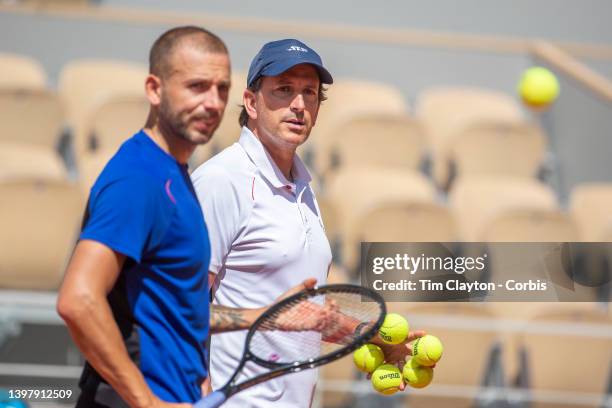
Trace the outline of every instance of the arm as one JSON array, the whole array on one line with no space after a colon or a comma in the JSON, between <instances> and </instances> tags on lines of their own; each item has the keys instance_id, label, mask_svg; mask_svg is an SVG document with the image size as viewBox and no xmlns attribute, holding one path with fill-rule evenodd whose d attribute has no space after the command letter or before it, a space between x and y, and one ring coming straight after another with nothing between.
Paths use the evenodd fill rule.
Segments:
<instances>
[{"instance_id":1,"label":"arm","mask_svg":"<svg viewBox=\"0 0 612 408\"><path fill-rule=\"evenodd\" d=\"M243 308L233 308L212 304L210 306L210 333L215 334L225 332L241 330L248 330L251 326L266 308L249 309ZM216 278L216 274L210 271L208 275L209 288L213 289L212 287Z\"/></svg>"},{"instance_id":2,"label":"arm","mask_svg":"<svg viewBox=\"0 0 612 408\"><path fill-rule=\"evenodd\" d=\"M211 304L211 309L210 328L211 334L241 330L248 330L264 311L268 309L271 305L259 308L235 308ZM304 290L313 288L316 284L316 279L312 278L308 278L301 283L290 289L275 300L278 301ZM216 276L213 272L209 272L209 286L211 286Z\"/></svg>"},{"instance_id":3,"label":"arm","mask_svg":"<svg viewBox=\"0 0 612 408\"><path fill-rule=\"evenodd\" d=\"M243 308L233 308L217 305L211 305L211 315L210 326L211 334L215 334L223 332L242 330L248 330L266 308L249 309Z\"/></svg>"},{"instance_id":4,"label":"arm","mask_svg":"<svg viewBox=\"0 0 612 408\"><path fill-rule=\"evenodd\" d=\"M112 288L119 275L125 256L112 250L106 246L95 241L83 240L78 243L69 265L58 297L57 310L60 316L64 319L75 342L87 360L96 370L131 407L159 407L163 406L188 407L188 404L163 404L152 392L146 383L142 374L131 360L123 342L122 337L107 300L107 295Z\"/></svg>"}]
</instances>

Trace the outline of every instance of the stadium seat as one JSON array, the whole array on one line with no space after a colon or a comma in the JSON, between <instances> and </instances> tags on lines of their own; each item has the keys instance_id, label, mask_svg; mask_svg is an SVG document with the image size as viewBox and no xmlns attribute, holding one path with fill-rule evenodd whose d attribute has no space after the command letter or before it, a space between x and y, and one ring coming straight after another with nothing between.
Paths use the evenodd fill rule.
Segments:
<instances>
[{"instance_id":1,"label":"stadium seat","mask_svg":"<svg viewBox=\"0 0 612 408\"><path fill-rule=\"evenodd\" d=\"M97 151L116 151L123 142L136 133L144 126L149 110L149 105L143 92L131 94L122 94L118 93L103 99L93 105L89 116L79 131L75 135L75 150L79 159L82 154L89 155L96 154Z\"/></svg>"},{"instance_id":2,"label":"stadium seat","mask_svg":"<svg viewBox=\"0 0 612 408\"><path fill-rule=\"evenodd\" d=\"M102 99L93 106L88 118L76 133L74 144L79 171L79 177L83 193L87 194L106 163L115 153L122 143L142 128L145 123L149 109L148 103L142 94L117 94Z\"/></svg>"},{"instance_id":3,"label":"stadium seat","mask_svg":"<svg viewBox=\"0 0 612 408\"><path fill-rule=\"evenodd\" d=\"M342 168L331 177L326 194L326 198L333 202L338 210L343 243L342 248L342 264L351 271L355 270L358 260L358 247L359 241L357 225L360 219L371 209L388 202L416 203L433 203L436 198L436 193L434 188L427 179L418 173L409 170L389 169L363 166Z\"/></svg>"},{"instance_id":4,"label":"stadium seat","mask_svg":"<svg viewBox=\"0 0 612 408\"><path fill-rule=\"evenodd\" d=\"M606 236L606 232L612 225L612 213L610 209L612 208L612 183L586 183L577 186L573 189L570 199L570 211L578 226L581 239L588 242L599 242L606 238L605 242L612 242L610 234Z\"/></svg>"},{"instance_id":5,"label":"stadium seat","mask_svg":"<svg viewBox=\"0 0 612 408\"><path fill-rule=\"evenodd\" d=\"M433 177L439 185L447 187L449 179L449 143L457 133L474 121L485 119L517 121L523 120L523 116L519 106L512 97L500 92L481 88L442 86L426 89L417 96L416 116L423 121L428 136L433 162Z\"/></svg>"},{"instance_id":6,"label":"stadium seat","mask_svg":"<svg viewBox=\"0 0 612 408\"><path fill-rule=\"evenodd\" d=\"M484 226L484 230L483 237L485 242L573 242L577 241L578 235L578 231L572 220L568 215L557 210L525 209L519 209L506 212L492 219L491 222Z\"/></svg>"},{"instance_id":7,"label":"stadium seat","mask_svg":"<svg viewBox=\"0 0 612 408\"><path fill-rule=\"evenodd\" d=\"M403 242L402 251L413 254L420 254L425 253L432 256L440 251L446 253L453 250L446 245L432 245L431 242L451 243L456 241L456 231L453 218L450 212L447 208L432 202L424 202L397 201L393 202L386 202L365 213L356 223L355 231L356 241L354 250L358 252L360 242ZM444 295L428 292L414 292L405 294L407 300L413 301L420 300L442 300ZM395 256L398 250L395 246L378 246L373 247L377 256ZM393 281L405 279L405 271L390 271L385 274L385 281ZM438 276L430 275L433 280Z\"/></svg>"},{"instance_id":8,"label":"stadium seat","mask_svg":"<svg viewBox=\"0 0 612 408\"><path fill-rule=\"evenodd\" d=\"M447 208L438 204L430 202L397 202L384 203L365 213L358 224L357 231L361 241L370 242L454 242L457 237L453 217Z\"/></svg>"},{"instance_id":9,"label":"stadium seat","mask_svg":"<svg viewBox=\"0 0 612 408\"><path fill-rule=\"evenodd\" d=\"M391 167L418 170L424 156L426 142L422 127L418 121L406 114L375 113L362 115L349 119L337 128L330 147L330 171L334 171L338 166L357 166L362 165Z\"/></svg>"},{"instance_id":10,"label":"stadium seat","mask_svg":"<svg viewBox=\"0 0 612 408\"><path fill-rule=\"evenodd\" d=\"M555 210L559 207L556 198L551 188L535 180L526 179L515 177L488 177L483 176L460 179L454 184L449 196L449 203L456 219L461 240L476 242L485 240L484 229L493 218L510 210L531 209Z\"/></svg>"},{"instance_id":11,"label":"stadium seat","mask_svg":"<svg viewBox=\"0 0 612 408\"><path fill-rule=\"evenodd\" d=\"M58 99L53 93L46 91L38 91L2 90L0 94L0 142L4 142L43 146L54 150L62 131L64 118L61 104Z\"/></svg>"},{"instance_id":12,"label":"stadium seat","mask_svg":"<svg viewBox=\"0 0 612 408\"><path fill-rule=\"evenodd\" d=\"M18 179L36 177L51 180L66 180L68 176L66 168L58 154L51 150L45 147L14 143L0 143L0 180L4 181Z\"/></svg>"},{"instance_id":13,"label":"stadium seat","mask_svg":"<svg viewBox=\"0 0 612 408\"><path fill-rule=\"evenodd\" d=\"M453 136L449 142L449 156L456 178L481 175L506 175L536 178L544 160L546 149L546 139L539 127L525 122L486 119L472 122Z\"/></svg>"},{"instance_id":14,"label":"stadium seat","mask_svg":"<svg viewBox=\"0 0 612 408\"><path fill-rule=\"evenodd\" d=\"M8 89L17 90L44 90L46 87L47 78L44 70L40 63L32 58L22 55L6 53L0 53L0 90Z\"/></svg>"},{"instance_id":15,"label":"stadium seat","mask_svg":"<svg viewBox=\"0 0 612 408\"><path fill-rule=\"evenodd\" d=\"M69 123L75 132L82 132L81 128L90 117L92 110L102 101L110 96L117 94L144 94L144 85L148 70L144 66L127 62L99 59L83 59L72 61L65 65L61 72L58 86L60 95L67 109L67 114Z\"/></svg>"},{"instance_id":16,"label":"stadium seat","mask_svg":"<svg viewBox=\"0 0 612 408\"><path fill-rule=\"evenodd\" d=\"M331 145L343 123L352 118L378 113L391 115L407 113L408 108L401 93L395 88L386 84L361 80L343 79L337 79L327 91L327 100L322 103L315 126L309 139L302 149L305 160L314 170L319 175L325 174L331 164L329 161Z\"/></svg>"},{"instance_id":17,"label":"stadium seat","mask_svg":"<svg viewBox=\"0 0 612 408\"><path fill-rule=\"evenodd\" d=\"M88 154L82 155L79 164L79 182L81 190L85 198L87 198L91 188L109 160L115 154L116 150L99 150L94 154Z\"/></svg>"},{"instance_id":18,"label":"stadium seat","mask_svg":"<svg viewBox=\"0 0 612 408\"><path fill-rule=\"evenodd\" d=\"M519 340L526 353L526 362L520 373L527 381L527 385L536 401L532 406L539 408L559 407L561 402L573 408L591 406L599 406L608 385L612 360L612 347L610 347L612 334L612 317L604 311L579 307L574 310L566 308L559 309L553 305L547 310L543 310L532 319L531 324ZM580 396L591 396L595 404L571 402L576 393L584 393ZM548 402L542 397L557 397L557 402L552 401Z\"/></svg>"},{"instance_id":19,"label":"stadium seat","mask_svg":"<svg viewBox=\"0 0 612 408\"><path fill-rule=\"evenodd\" d=\"M10 289L55 290L59 287L67 261L78 236L79 226L83 205L80 193L77 186L63 181L44 181L32 179L0 183L0 223L2 227L0 231L0 287Z\"/></svg>"},{"instance_id":20,"label":"stadium seat","mask_svg":"<svg viewBox=\"0 0 612 408\"><path fill-rule=\"evenodd\" d=\"M565 268L570 268L570 266L562 266L562 252L558 251L557 243L578 241L578 232L571 218L567 215L555 210L522 209L509 211L494 218L485 228L484 238L488 242L532 243L528 245L522 244L502 247L493 245L488 249L490 263L491 281L497 283L504 282L509 278L525 282L539 278L539 273L544 272L548 274L547 278L556 283L554 290L538 295L538 300L559 301L581 301L596 302L598 295L598 288L588 286L572 281ZM525 301L535 301L533 293L525 292L518 292L512 295L516 298L525 297ZM507 293L500 292L500 298L495 297L498 293L490 294L489 301L507 300ZM543 268L542 262L546 262L549 267ZM576 246L571 249L577 250Z\"/></svg>"},{"instance_id":21,"label":"stadium seat","mask_svg":"<svg viewBox=\"0 0 612 408\"><path fill-rule=\"evenodd\" d=\"M31 175L56 179L67 179L67 172L63 162L56 148L62 134L64 119L61 105L57 97L48 91L32 90L5 90L0 92L0 147L0 177L5 179L12 177Z\"/></svg>"}]
</instances>

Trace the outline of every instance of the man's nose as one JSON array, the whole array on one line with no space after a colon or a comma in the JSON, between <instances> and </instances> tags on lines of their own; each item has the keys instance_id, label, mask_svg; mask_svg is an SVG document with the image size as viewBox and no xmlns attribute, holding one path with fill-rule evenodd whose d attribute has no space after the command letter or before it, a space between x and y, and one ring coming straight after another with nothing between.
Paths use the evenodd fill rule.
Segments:
<instances>
[{"instance_id":1,"label":"man's nose","mask_svg":"<svg viewBox=\"0 0 612 408\"><path fill-rule=\"evenodd\" d=\"M291 110L299 112L304 110L305 108L305 104L303 95L299 92L294 98L291 103Z\"/></svg>"},{"instance_id":2,"label":"man's nose","mask_svg":"<svg viewBox=\"0 0 612 408\"><path fill-rule=\"evenodd\" d=\"M205 93L205 97L203 101L203 104L206 110L211 110L220 111L225 105L225 101L221 96L217 87L213 86L209 88L208 92Z\"/></svg>"}]
</instances>

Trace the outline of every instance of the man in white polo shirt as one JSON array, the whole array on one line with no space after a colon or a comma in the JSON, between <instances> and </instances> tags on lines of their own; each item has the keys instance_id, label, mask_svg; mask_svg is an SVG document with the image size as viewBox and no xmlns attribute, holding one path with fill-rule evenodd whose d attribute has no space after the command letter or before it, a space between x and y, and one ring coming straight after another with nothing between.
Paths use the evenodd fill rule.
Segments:
<instances>
[{"instance_id":1,"label":"man in white polo shirt","mask_svg":"<svg viewBox=\"0 0 612 408\"><path fill-rule=\"evenodd\" d=\"M330 84L334 81L316 52L300 41L290 39L266 43L251 64L243 99L244 107L240 120L242 128L239 141L205 163L193 173L192 178L207 221L212 251L209 275L213 290L213 307L256 309L271 304L283 293L310 277L315 278L320 285L325 283L332 256L314 194L309 185L311 176L295 151L308 137L315 123L320 105L324 98L322 84ZM317 374L316 370L309 370L269 381L239 393L228 400L226 407L275 407L310 407ZM246 332L238 331L211 336L211 375L213 390L223 386L237 366L243 351ZM258 367L247 367L252 370L249 376L258 371ZM240 319L240 313L234 313L233 318Z\"/></svg>"}]
</instances>

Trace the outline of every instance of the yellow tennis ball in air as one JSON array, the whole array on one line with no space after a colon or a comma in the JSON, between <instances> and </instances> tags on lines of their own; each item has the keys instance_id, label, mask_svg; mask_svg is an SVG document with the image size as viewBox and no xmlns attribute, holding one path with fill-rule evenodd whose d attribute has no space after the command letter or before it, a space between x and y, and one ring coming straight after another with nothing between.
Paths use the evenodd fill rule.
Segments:
<instances>
[{"instance_id":1,"label":"yellow tennis ball in air","mask_svg":"<svg viewBox=\"0 0 612 408\"><path fill-rule=\"evenodd\" d=\"M431 366L437 363L441 358L443 351L443 346L441 342L437 337L430 335L426 335L414 341L412 353L415 362L423 366Z\"/></svg>"},{"instance_id":2,"label":"yellow tennis ball in air","mask_svg":"<svg viewBox=\"0 0 612 408\"><path fill-rule=\"evenodd\" d=\"M353 354L353 360L357 368L362 372L371 373L377 368L384 362L384 354L382 350L379 346L372 344L366 344L357 349Z\"/></svg>"},{"instance_id":3,"label":"yellow tennis ball in air","mask_svg":"<svg viewBox=\"0 0 612 408\"><path fill-rule=\"evenodd\" d=\"M544 107L555 101L559 94L560 90L559 82L554 74L546 68L540 67L531 67L524 72L518 84L518 91L524 103L532 107Z\"/></svg>"},{"instance_id":4,"label":"yellow tennis ball in air","mask_svg":"<svg viewBox=\"0 0 612 408\"><path fill-rule=\"evenodd\" d=\"M389 364L383 364L372 373L371 381L375 390L385 395L389 395L393 394L399 390L399 387L402 381L402 375L400 371L396 366Z\"/></svg>"},{"instance_id":5,"label":"yellow tennis ball in air","mask_svg":"<svg viewBox=\"0 0 612 408\"><path fill-rule=\"evenodd\" d=\"M423 388L430 384L433 378L433 368L420 365L415 361L411 357L405 365L402 372L405 383L409 385L414 388Z\"/></svg>"},{"instance_id":6,"label":"yellow tennis ball in air","mask_svg":"<svg viewBox=\"0 0 612 408\"><path fill-rule=\"evenodd\" d=\"M379 330L379 334L384 342L392 344L398 344L403 342L409 334L409 325L405 318L398 314L394 313L391 313L386 315L383 323Z\"/></svg>"}]
</instances>

